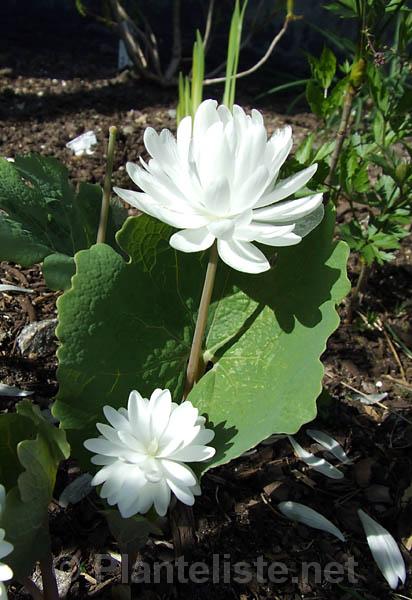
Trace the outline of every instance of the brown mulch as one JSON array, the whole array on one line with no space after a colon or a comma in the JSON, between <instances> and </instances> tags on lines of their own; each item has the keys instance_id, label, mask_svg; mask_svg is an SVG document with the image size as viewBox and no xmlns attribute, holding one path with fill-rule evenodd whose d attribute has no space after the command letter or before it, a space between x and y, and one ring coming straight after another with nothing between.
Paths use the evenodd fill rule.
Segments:
<instances>
[{"instance_id":1,"label":"brown mulch","mask_svg":"<svg viewBox=\"0 0 412 600\"><path fill-rule=\"evenodd\" d=\"M252 565L260 557L269 562L285 562L289 574L284 583L271 584L262 580L254 567L248 581L195 584L183 583L135 584L134 595L148 600L176 598L257 599L381 599L393 597L373 562L355 511L362 506L400 541L406 562L412 546L412 454L412 364L386 328L390 325L407 347L412 348L410 319L412 282L411 240L406 239L395 261L372 271L361 305L351 324L346 322L346 304L341 305L342 325L330 339L323 360L325 367L325 390L319 401L319 418L310 426L326 431L340 441L355 463L345 467L345 480L327 480L296 460L285 437L259 447L246 456L205 476L202 495L195 507L198 541L191 560L205 560L212 564L212 553L221 555L221 572L225 554L233 562L246 561ZM74 181L103 181L106 137L109 126L115 124L120 128L114 175L115 184L125 185L128 180L124 167L126 160L135 160L142 151L142 137L145 126L174 128L175 91L161 89L115 72L116 57L112 38L102 39L93 29L77 56L67 39L56 56L46 47L34 54L29 43L16 53L12 38L0 52L0 154L9 157L33 151L57 157L67 165ZM47 408L57 391L55 348L52 344L48 356L22 358L15 341L25 324L54 317L57 294L46 289L39 266L27 269L4 262L0 264L0 281L35 289L31 296L4 294L0 295L0 381L34 391L34 401ZM97 555L109 552L120 553L103 519L95 509L95 498L91 496L64 511L57 503L51 506L53 545L58 567L71 572L72 583L68 598L127 598L116 559L99 580ZM348 536L348 544L303 525L293 525L277 511L277 503L286 499L306 503L334 521ZM304 578L300 564L318 562L324 567L333 561L345 565L354 559L356 583L348 581L347 571L341 582L330 583L312 571ZM285 115L266 106L263 111L271 129L285 122L292 122L298 139L317 126L310 114ZM89 128L95 130L99 143L92 157L75 158L65 147L66 142ZM140 551L140 558L148 563L171 559L170 533L166 525L164 540L153 537ZM365 393L389 392L382 405L363 405L348 386ZM56 496L78 472L75 464L62 465ZM302 432L298 437L305 448L316 452L319 448ZM0 398L0 411L13 411L14 400ZM252 104L245 85L239 89L244 104ZM349 265L349 276L356 281L357 267L352 258ZM412 593L405 587L398 590L405 598ZM24 597L18 586L14 591L14 598Z\"/></svg>"}]
</instances>

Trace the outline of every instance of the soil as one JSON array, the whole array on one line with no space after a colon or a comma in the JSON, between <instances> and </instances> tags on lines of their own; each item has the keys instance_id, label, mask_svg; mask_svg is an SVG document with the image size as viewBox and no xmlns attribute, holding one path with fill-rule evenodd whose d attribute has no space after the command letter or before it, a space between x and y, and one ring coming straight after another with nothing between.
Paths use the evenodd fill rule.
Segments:
<instances>
[{"instance_id":1,"label":"soil","mask_svg":"<svg viewBox=\"0 0 412 600\"><path fill-rule=\"evenodd\" d=\"M269 562L283 562L289 568L285 583L264 582L254 567L246 583L232 580L218 583L150 583L133 585L133 596L148 600L176 598L257 599L378 599L408 597L412 592L407 586L398 588L399 596L393 595L372 560L356 511L363 507L396 537L410 571L412 496L412 364L404 349L412 347L411 308L412 276L411 239L407 237L393 262L372 271L359 307L351 323L347 323L347 300L339 307L342 323L330 340L322 361L325 366L325 390L320 398L318 419L309 426L329 433L341 443L354 462L344 467L345 480L332 480L308 469L294 457L288 439L280 437L261 445L240 459L205 476L202 495L194 507L198 540L190 561L212 561L212 553L220 555L222 574L224 560L254 562L260 557ZM116 52L114 38L90 27L86 36L79 36L76 47L57 33L40 46L36 32L21 38L15 33L3 36L0 52L0 154L9 157L34 151L60 158L68 167L74 181L102 182L108 126L116 124L120 132L114 172L115 184L124 185L129 181L124 169L126 160L135 160L143 151L142 136L146 126L174 128L175 93L116 72ZM127 598L129 591L121 583L121 574L117 559L120 552L103 519L95 509L96 499L92 494L79 503L64 510L56 501L50 508L55 563L71 581L68 598ZM1 294L0 299L0 382L34 391L33 401L47 409L57 391L55 343L51 343L47 356L22 358L15 340L25 324L55 317L57 294L46 288L39 265L26 270L6 262L0 264L0 281L33 288L33 295ZM348 544L303 525L290 524L277 509L278 502L290 499L307 504L331 519L347 534ZM288 122L292 124L297 140L316 128L316 120L308 113L285 115L280 106L258 105L245 82L238 90L243 104L261 108L271 129ZM310 571L307 578L302 572L301 563L348 565L354 559L356 584L349 580L347 569L341 583L332 583ZM139 560L151 563L173 557L170 533L165 525L164 537L154 536L139 551ZM99 142L93 155L76 159L65 146L68 140L87 130L95 130ZM70 461L60 467L56 496L78 475L78 467ZM356 399L354 390L365 393L388 392L383 404L367 405ZM98 555L112 552L112 563L99 578ZM319 448L303 432L297 437L307 450L316 452ZM15 400L0 397L0 411L14 411ZM349 263L349 276L355 283L359 269L353 257ZM16 584L10 596L23 599L24 591Z\"/></svg>"}]
</instances>

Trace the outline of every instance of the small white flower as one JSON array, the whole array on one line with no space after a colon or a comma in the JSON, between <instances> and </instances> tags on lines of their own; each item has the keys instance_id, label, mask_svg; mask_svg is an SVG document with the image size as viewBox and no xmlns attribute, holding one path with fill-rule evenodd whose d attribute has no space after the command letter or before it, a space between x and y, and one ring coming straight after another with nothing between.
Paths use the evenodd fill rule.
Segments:
<instances>
[{"instance_id":1,"label":"small white flower","mask_svg":"<svg viewBox=\"0 0 412 600\"><path fill-rule=\"evenodd\" d=\"M13 578L13 573L9 566L1 562L0 563L0 600L7 599L7 592L3 582L8 581ZM5 540L5 530L0 528L0 560L9 555L14 549L13 545L6 541ZM0 519L3 512L5 505L6 494L4 486L0 485Z\"/></svg>"},{"instance_id":2,"label":"small white flower","mask_svg":"<svg viewBox=\"0 0 412 600\"><path fill-rule=\"evenodd\" d=\"M376 521L366 514L363 510L359 509L358 514L363 526L371 552L376 563L392 590L397 588L399 584L399 579L404 585L406 578L406 570L402 555L396 542L390 533Z\"/></svg>"},{"instance_id":3,"label":"small white flower","mask_svg":"<svg viewBox=\"0 0 412 600\"><path fill-rule=\"evenodd\" d=\"M320 222L323 216L322 194L314 194L293 200L284 201L305 186L317 169L316 163L284 180L278 180L279 171L292 148L292 132L290 127L277 130L268 141L262 115L255 109L249 117L240 106L234 106L232 114L226 106L217 106L217 101L207 100L198 107L193 124L190 116L184 118L178 127L177 140L167 128L158 135L153 128L146 128L144 142L151 159L147 165L141 158L142 167L129 162L126 167L130 177L143 192L114 188L115 192L125 201L140 210L180 230L170 238L172 248L186 252L206 251L217 239L218 252L222 260L232 268L246 273L259 273L270 269L268 260L252 241L272 246L287 246L296 244Z\"/></svg>"},{"instance_id":4,"label":"small white flower","mask_svg":"<svg viewBox=\"0 0 412 600\"><path fill-rule=\"evenodd\" d=\"M94 153L93 146L97 144L97 139L94 131L88 131L68 142L66 145L67 148L73 151L76 156L81 156L84 154L90 155Z\"/></svg>"},{"instance_id":5,"label":"small white flower","mask_svg":"<svg viewBox=\"0 0 412 600\"><path fill-rule=\"evenodd\" d=\"M109 406L104 407L103 412L110 425L97 423L96 427L102 435L98 438L86 440L84 446L96 454L92 459L92 463L103 466L92 479L92 485L103 485L99 494L111 505L117 504L123 518L127 518L139 513L146 513L153 504L159 516L165 516L169 505L172 491L183 504L194 505L194 495L201 493L196 475L185 463L205 461L214 456L215 449L207 445L214 437L214 431L205 428L205 418L199 415L198 410L188 400L178 405L172 401L170 391L157 389L152 394L150 400L143 398L136 390L129 394L128 407L117 410Z\"/></svg>"}]
</instances>

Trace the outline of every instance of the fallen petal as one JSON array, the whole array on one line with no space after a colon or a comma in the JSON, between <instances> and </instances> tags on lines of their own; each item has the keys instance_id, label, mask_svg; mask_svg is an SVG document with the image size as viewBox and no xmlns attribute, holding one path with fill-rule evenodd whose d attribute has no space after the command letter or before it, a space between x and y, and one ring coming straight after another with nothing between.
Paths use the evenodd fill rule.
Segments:
<instances>
[{"instance_id":1,"label":"fallen petal","mask_svg":"<svg viewBox=\"0 0 412 600\"><path fill-rule=\"evenodd\" d=\"M18 292L33 293L33 290L31 289L21 287L12 285L0 284L0 292Z\"/></svg>"},{"instance_id":2,"label":"fallen petal","mask_svg":"<svg viewBox=\"0 0 412 600\"><path fill-rule=\"evenodd\" d=\"M359 508L358 514L363 526L372 555L377 565L391 588L396 589L399 584L399 580L405 584L406 574L405 565L402 555L396 542L390 533L382 526Z\"/></svg>"},{"instance_id":3,"label":"fallen petal","mask_svg":"<svg viewBox=\"0 0 412 600\"><path fill-rule=\"evenodd\" d=\"M384 399L388 396L388 392L383 392L385 393L366 394L358 393L353 395L353 399L357 400L366 405L372 405L382 401Z\"/></svg>"},{"instance_id":4,"label":"fallen petal","mask_svg":"<svg viewBox=\"0 0 412 600\"><path fill-rule=\"evenodd\" d=\"M333 438L327 434L321 431L312 429L306 430L307 435L320 444L340 461L345 464L351 463L352 461L347 455L341 445Z\"/></svg>"},{"instance_id":5,"label":"fallen petal","mask_svg":"<svg viewBox=\"0 0 412 600\"><path fill-rule=\"evenodd\" d=\"M310 527L315 528L330 533L345 543L346 540L342 532L330 521L322 515L313 509L300 503L289 501L278 503L278 508L283 515L290 519L304 524Z\"/></svg>"},{"instance_id":6,"label":"fallen petal","mask_svg":"<svg viewBox=\"0 0 412 600\"><path fill-rule=\"evenodd\" d=\"M344 476L342 472L330 463L324 459L320 458L305 450L300 446L292 436L288 436L288 438L293 447L295 454L304 462L310 467L315 470L330 478L335 479L342 479Z\"/></svg>"},{"instance_id":7,"label":"fallen petal","mask_svg":"<svg viewBox=\"0 0 412 600\"><path fill-rule=\"evenodd\" d=\"M31 391L23 390L19 388L13 386L9 386L5 384L0 383L0 396L17 397L25 397L33 394L33 392Z\"/></svg>"}]
</instances>

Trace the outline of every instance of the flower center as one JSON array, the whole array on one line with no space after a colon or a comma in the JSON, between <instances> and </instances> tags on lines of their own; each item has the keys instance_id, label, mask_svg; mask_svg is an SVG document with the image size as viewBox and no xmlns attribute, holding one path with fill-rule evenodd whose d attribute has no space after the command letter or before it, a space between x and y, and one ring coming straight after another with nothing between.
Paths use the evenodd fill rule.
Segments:
<instances>
[{"instance_id":1,"label":"flower center","mask_svg":"<svg viewBox=\"0 0 412 600\"><path fill-rule=\"evenodd\" d=\"M158 442L156 439L152 439L154 440L151 440L146 449L148 455L152 457L154 457L157 455L158 449Z\"/></svg>"}]
</instances>

